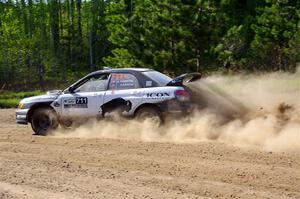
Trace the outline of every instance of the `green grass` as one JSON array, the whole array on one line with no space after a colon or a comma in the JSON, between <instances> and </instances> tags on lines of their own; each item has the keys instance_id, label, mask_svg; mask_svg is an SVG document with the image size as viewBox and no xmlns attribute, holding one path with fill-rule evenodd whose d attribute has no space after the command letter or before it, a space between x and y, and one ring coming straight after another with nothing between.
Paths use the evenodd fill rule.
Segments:
<instances>
[{"instance_id":1,"label":"green grass","mask_svg":"<svg viewBox=\"0 0 300 199\"><path fill-rule=\"evenodd\" d=\"M17 107L20 101L20 99L0 99L0 108L13 108Z\"/></svg>"},{"instance_id":2,"label":"green grass","mask_svg":"<svg viewBox=\"0 0 300 199\"><path fill-rule=\"evenodd\" d=\"M21 99L26 98L24 97L29 97L38 95L43 94L43 92L38 90L37 91L25 92L6 92L8 91L1 92L0 90L0 108L16 108L18 105Z\"/></svg>"},{"instance_id":3,"label":"green grass","mask_svg":"<svg viewBox=\"0 0 300 199\"><path fill-rule=\"evenodd\" d=\"M43 94L43 92L38 90L37 91L23 92L0 92L0 99L7 99L16 98L21 99L27 97L35 96L38 95Z\"/></svg>"}]
</instances>

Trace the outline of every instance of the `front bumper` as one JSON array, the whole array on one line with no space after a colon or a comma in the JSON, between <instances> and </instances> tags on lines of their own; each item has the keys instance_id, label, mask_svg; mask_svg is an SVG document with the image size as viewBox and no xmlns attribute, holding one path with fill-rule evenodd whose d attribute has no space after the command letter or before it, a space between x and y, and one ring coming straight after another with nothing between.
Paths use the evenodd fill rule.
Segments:
<instances>
[{"instance_id":1,"label":"front bumper","mask_svg":"<svg viewBox=\"0 0 300 199\"><path fill-rule=\"evenodd\" d=\"M27 114L29 110L30 109L17 109L16 112L16 122L19 124L26 124L28 123L27 118Z\"/></svg>"}]
</instances>

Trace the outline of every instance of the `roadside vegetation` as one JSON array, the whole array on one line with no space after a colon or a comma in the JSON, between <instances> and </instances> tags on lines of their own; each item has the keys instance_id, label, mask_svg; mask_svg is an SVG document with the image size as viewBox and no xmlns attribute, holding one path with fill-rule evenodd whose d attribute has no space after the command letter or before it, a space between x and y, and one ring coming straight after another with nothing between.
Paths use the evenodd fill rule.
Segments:
<instances>
[{"instance_id":1,"label":"roadside vegetation","mask_svg":"<svg viewBox=\"0 0 300 199\"><path fill-rule=\"evenodd\" d=\"M17 107L21 99L26 98L24 97L29 97L39 95L43 93L42 91L38 90L37 91L25 92L16 92L0 91L0 108L13 108Z\"/></svg>"},{"instance_id":2,"label":"roadside vegetation","mask_svg":"<svg viewBox=\"0 0 300 199\"><path fill-rule=\"evenodd\" d=\"M290 0L224 0L220 1L204 0L185 1L181 0L112 0L108 1L98 0L89 1L59 0L44 1L22 0L18 1L10 0L0 0L0 88L8 90L19 90L48 89L47 85L56 86L75 80L91 71L101 69L106 66L111 67L142 67L153 68L162 72L174 75L192 71L198 71L204 73L219 71L225 73L272 71L294 71L300 59L300 1Z\"/></svg>"}]
</instances>

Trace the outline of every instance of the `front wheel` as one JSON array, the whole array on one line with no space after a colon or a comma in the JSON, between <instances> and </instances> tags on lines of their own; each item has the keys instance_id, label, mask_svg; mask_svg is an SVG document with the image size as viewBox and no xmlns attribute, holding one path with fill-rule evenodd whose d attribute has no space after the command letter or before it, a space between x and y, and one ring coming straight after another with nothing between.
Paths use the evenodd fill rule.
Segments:
<instances>
[{"instance_id":1,"label":"front wheel","mask_svg":"<svg viewBox=\"0 0 300 199\"><path fill-rule=\"evenodd\" d=\"M64 129L70 129L72 127L73 123L73 121L71 120L65 119L63 119L59 121L60 126Z\"/></svg>"},{"instance_id":2,"label":"front wheel","mask_svg":"<svg viewBox=\"0 0 300 199\"><path fill-rule=\"evenodd\" d=\"M46 135L50 132L58 127L58 118L56 114L53 109L47 108L39 108L35 110L34 111L31 120L31 126L34 132L38 135Z\"/></svg>"}]
</instances>

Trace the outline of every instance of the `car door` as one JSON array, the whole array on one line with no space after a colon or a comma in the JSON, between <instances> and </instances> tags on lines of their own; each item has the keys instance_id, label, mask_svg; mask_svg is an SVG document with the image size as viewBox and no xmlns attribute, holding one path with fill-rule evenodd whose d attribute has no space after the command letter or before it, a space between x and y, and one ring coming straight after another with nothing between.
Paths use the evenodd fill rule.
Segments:
<instances>
[{"instance_id":1,"label":"car door","mask_svg":"<svg viewBox=\"0 0 300 199\"><path fill-rule=\"evenodd\" d=\"M143 95L143 89L138 79L134 75L130 73L125 73L119 72L117 73L112 73L109 82L108 86L108 90L105 92L104 101L102 107L102 111L106 113L121 109L122 113L125 115L132 115L136 107L140 105L142 103Z\"/></svg>"},{"instance_id":2,"label":"car door","mask_svg":"<svg viewBox=\"0 0 300 199\"><path fill-rule=\"evenodd\" d=\"M103 103L105 92L107 89L109 74L105 73L106 74L97 74L87 78L87 79L72 88L72 92L63 94L61 98L62 110L62 117L96 117L102 115L102 111L101 106Z\"/></svg>"}]
</instances>

